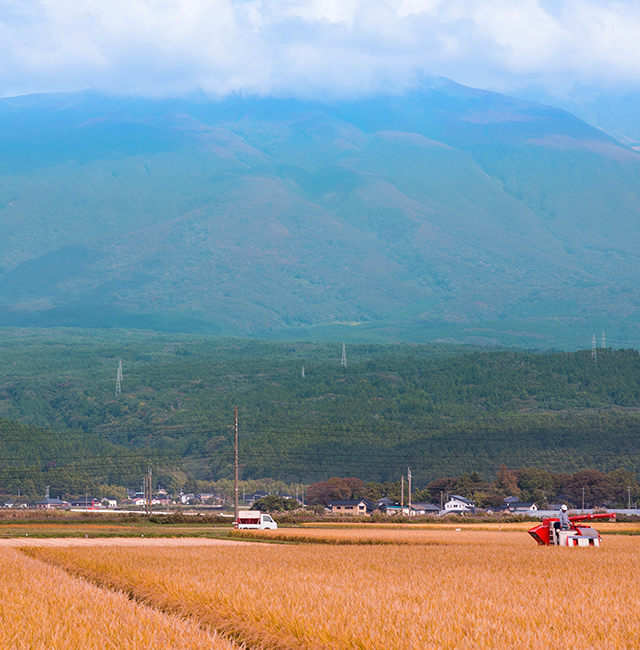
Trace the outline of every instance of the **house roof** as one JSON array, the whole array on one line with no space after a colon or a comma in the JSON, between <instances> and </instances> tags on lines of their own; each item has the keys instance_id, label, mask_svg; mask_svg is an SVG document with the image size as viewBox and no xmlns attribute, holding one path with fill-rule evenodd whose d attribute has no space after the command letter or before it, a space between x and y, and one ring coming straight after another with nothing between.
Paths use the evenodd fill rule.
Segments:
<instances>
[{"instance_id":1,"label":"house roof","mask_svg":"<svg viewBox=\"0 0 640 650\"><path fill-rule=\"evenodd\" d=\"M534 503L536 502L515 502L517 503L512 503L511 502L510 507L514 509L528 509L537 504Z\"/></svg>"},{"instance_id":2,"label":"house roof","mask_svg":"<svg viewBox=\"0 0 640 650\"><path fill-rule=\"evenodd\" d=\"M332 507L335 506L348 506L346 505L354 506L359 504L364 503L368 509L375 509L377 505L365 498L360 499L351 499L335 500L331 501L328 505Z\"/></svg>"},{"instance_id":3,"label":"house roof","mask_svg":"<svg viewBox=\"0 0 640 650\"><path fill-rule=\"evenodd\" d=\"M61 499L55 498L48 498L41 501L37 502L37 505L66 505L68 502L60 500Z\"/></svg>"},{"instance_id":4,"label":"house roof","mask_svg":"<svg viewBox=\"0 0 640 650\"><path fill-rule=\"evenodd\" d=\"M467 504L473 505L472 501L462 496L458 495L453 495L453 494L449 496L451 500L455 499Z\"/></svg>"},{"instance_id":5,"label":"house roof","mask_svg":"<svg viewBox=\"0 0 640 650\"><path fill-rule=\"evenodd\" d=\"M419 502L417 503L412 503L412 509L417 510L423 510L438 511L441 509L437 505L430 503Z\"/></svg>"}]
</instances>

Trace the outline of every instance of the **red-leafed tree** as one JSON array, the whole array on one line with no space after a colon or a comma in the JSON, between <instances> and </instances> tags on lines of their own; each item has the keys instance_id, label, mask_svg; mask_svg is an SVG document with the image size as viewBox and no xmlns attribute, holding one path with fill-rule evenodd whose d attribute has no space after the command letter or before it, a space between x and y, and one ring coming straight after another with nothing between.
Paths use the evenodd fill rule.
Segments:
<instances>
[{"instance_id":1,"label":"red-leafed tree","mask_svg":"<svg viewBox=\"0 0 640 650\"><path fill-rule=\"evenodd\" d=\"M316 483L308 487L307 494L307 503L310 505L327 505L331 500L342 499L358 498L364 494L364 485L363 481L357 478L344 478L332 477L328 481Z\"/></svg>"}]
</instances>

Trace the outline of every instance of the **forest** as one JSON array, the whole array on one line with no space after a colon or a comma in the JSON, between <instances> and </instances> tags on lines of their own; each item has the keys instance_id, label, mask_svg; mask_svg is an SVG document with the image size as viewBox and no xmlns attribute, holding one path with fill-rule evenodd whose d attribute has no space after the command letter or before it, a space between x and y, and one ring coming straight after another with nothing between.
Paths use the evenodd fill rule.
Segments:
<instances>
[{"instance_id":1,"label":"forest","mask_svg":"<svg viewBox=\"0 0 640 650\"><path fill-rule=\"evenodd\" d=\"M533 467L560 475L593 469L608 473L621 468L635 475L640 469L640 355L633 349L599 349L596 364L590 350L545 352L446 345L374 344L346 345L347 366L341 365L342 343L294 343L103 330L4 330L0 335L0 488L6 492L39 490L43 484L71 486L64 491L78 493L97 485L137 486L145 469L152 465L156 482L176 488L190 479L210 482L230 479L233 472L234 407L238 406L241 474L242 480L269 479L294 484L310 484L336 476L355 476L366 482L395 482L411 466L416 489L424 489L434 480L473 474L490 481L503 466L513 471ZM118 361L124 364L120 395L114 394Z\"/></svg>"}]
</instances>

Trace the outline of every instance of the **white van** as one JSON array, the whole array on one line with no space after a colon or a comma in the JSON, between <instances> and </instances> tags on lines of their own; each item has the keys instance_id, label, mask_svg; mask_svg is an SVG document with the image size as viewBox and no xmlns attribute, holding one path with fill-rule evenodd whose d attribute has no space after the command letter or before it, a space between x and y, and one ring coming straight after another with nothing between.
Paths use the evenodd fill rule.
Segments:
<instances>
[{"instance_id":1,"label":"white van","mask_svg":"<svg viewBox=\"0 0 640 650\"><path fill-rule=\"evenodd\" d=\"M269 529L277 529L277 524L268 513L266 514L259 511L239 511L238 521L234 523L236 529L258 529L262 530Z\"/></svg>"}]
</instances>

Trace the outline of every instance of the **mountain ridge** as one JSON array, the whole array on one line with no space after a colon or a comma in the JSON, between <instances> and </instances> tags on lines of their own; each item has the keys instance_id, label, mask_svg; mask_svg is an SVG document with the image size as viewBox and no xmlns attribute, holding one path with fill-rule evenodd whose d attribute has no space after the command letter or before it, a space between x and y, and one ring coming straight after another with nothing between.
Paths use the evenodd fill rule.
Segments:
<instances>
[{"instance_id":1,"label":"mountain ridge","mask_svg":"<svg viewBox=\"0 0 640 650\"><path fill-rule=\"evenodd\" d=\"M0 100L0 220L5 236L0 244L0 325L142 326L241 335L312 336L327 328L353 322L350 336L419 339L435 326L446 339L468 341L464 328L486 325L493 333L488 340L510 344L500 331L522 329L518 344L555 346L577 322L582 338L596 321L625 339L637 340L640 269L635 244L640 234L637 203L640 192L640 155L564 111L442 81L402 97L377 97L334 103L235 97L223 101L117 99L89 93Z\"/></svg>"}]
</instances>

